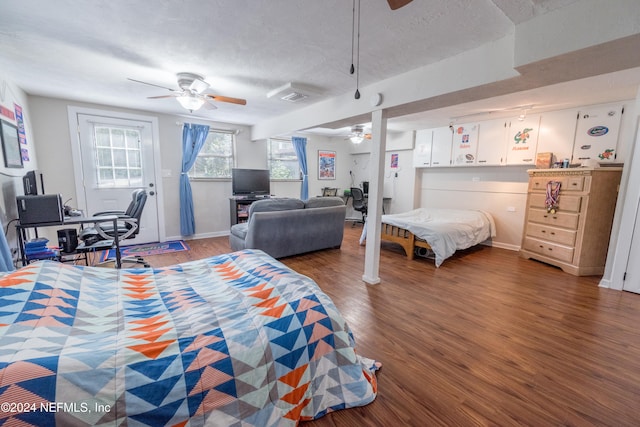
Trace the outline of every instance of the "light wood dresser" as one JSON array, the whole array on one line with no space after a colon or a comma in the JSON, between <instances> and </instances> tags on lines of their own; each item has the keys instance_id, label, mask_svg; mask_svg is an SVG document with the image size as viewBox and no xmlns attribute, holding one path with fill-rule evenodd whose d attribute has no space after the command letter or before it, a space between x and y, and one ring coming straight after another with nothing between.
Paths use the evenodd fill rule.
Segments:
<instances>
[{"instance_id":1,"label":"light wood dresser","mask_svg":"<svg viewBox=\"0 0 640 427\"><path fill-rule=\"evenodd\" d=\"M622 169L617 167L597 168L537 169L528 171L530 177L529 182L525 221L521 252L522 257L535 259L561 268L565 272L575 275L603 275ZM555 207L549 206L547 194L553 194L559 182L560 186Z\"/></svg>"}]
</instances>

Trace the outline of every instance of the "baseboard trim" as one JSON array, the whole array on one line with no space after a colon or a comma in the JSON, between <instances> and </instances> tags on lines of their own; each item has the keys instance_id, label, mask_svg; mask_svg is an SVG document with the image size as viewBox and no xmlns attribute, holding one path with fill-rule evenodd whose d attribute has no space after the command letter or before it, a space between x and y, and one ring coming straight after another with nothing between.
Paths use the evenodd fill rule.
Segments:
<instances>
[{"instance_id":1,"label":"baseboard trim","mask_svg":"<svg viewBox=\"0 0 640 427\"><path fill-rule=\"evenodd\" d=\"M488 246L515 251L520 251L521 247L517 245L508 244L494 241L489 244L485 244Z\"/></svg>"},{"instance_id":2,"label":"baseboard trim","mask_svg":"<svg viewBox=\"0 0 640 427\"><path fill-rule=\"evenodd\" d=\"M208 233L199 233L194 235L187 238L183 236L179 235L176 236L166 237L166 241L173 240L193 240L206 238L217 237L222 237L227 236L231 233L227 229L227 231L214 232Z\"/></svg>"}]
</instances>

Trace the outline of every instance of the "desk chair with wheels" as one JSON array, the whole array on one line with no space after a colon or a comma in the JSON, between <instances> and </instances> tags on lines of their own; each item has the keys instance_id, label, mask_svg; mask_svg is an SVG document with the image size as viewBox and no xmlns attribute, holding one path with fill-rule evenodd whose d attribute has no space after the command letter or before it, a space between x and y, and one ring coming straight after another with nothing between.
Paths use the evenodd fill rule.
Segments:
<instances>
[{"instance_id":1,"label":"desk chair with wheels","mask_svg":"<svg viewBox=\"0 0 640 427\"><path fill-rule=\"evenodd\" d=\"M118 239L119 242L136 237L140 230L140 222L142 213L147 197L147 192L143 189L137 189L132 192L132 199L129 205L125 211L106 211L95 213L93 217L109 215L117 215L118 219L117 228L114 229L112 223L97 223L92 227L83 230L80 237L84 240L93 239L97 241ZM141 264L147 267L149 266L142 257L136 256L122 258L121 263L128 263ZM104 261L109 263L110 260Z\"/></svg>"},{"instance_id":2,"label":"desk chair with wheels","mask_svg":"<svg viewBox=\"0 0 640 427\"><path fill-rule=\"evenodd\" d=\"M367 202L361 189L356 187L352 187L351 189L352 205L354 210L361 212L362 216L362 222L364 225L366 218L368 211L368 207Z\"/></svg>"}]
</instances>

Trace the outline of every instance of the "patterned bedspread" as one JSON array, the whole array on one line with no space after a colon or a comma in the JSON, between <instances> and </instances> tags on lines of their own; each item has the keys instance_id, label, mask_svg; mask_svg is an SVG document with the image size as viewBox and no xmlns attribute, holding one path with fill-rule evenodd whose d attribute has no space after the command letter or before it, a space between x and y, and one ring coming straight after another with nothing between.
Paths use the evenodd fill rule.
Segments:
<instances>
[{"instance_id":1,"label":"patterned bedspread","mask_svg":"<svg viewBox=\"0 0 640 427\"><path fill-rule=\"evenodd\" d=\"M0 425L72 425L285 426L322 416L330 411L364 405L376 398L375 361L356 355L352 333L331 300L312 280L293 271L259 250L246 250L164 268L127 270L72 266L50 261L37 262L0 278Z\"/></svg>"}]
</instances>

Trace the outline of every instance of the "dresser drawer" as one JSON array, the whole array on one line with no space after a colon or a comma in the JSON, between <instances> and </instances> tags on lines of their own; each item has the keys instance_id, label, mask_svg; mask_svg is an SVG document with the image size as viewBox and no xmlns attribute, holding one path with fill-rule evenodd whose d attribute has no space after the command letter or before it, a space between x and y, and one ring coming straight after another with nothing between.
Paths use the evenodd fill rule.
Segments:
<instances>
[{"instance_id":1,"label":"dresser drawer","mask_svg":"<svg viewBox=\"0 0 640 427\"><path fill-rule=\"evenodd\" d=\"M569 192L572 191L581 191L585 190L585 176L539 176L530 178L530 185L529 190L534 191L541 191L546 192L547 185L549 181L556 181L561 183L561 191Z\"/></svg>"},{"instance_id":2,"label":"dresser drawer","mask_svg":"<svg viewBox=\"0 0 640 427\"><path fill-rule=\"evenodd\" d=\"M526 235L529 236L568 246L574 246L577 232L568 230L529 222L526 226Z\"/></svg>"},{"instance_id":3,"label":"dresser drawer","mask_svg":"<svg viewBox=\"0 0 640 427\"><path fill-rule=\"evenodd\" d=\"M558 211L569 212L580 212L581 207L582 203L582 196L573 195L561 194L558 200ZM535 208L546 209L546 193L543 194L539 193L532 193L529 197L529 206Z\"/></svg>"},{"instance_id":4,"label":"dresser drawer","mask_svg":"<svg viewBox=\"0 0 640 427\"><path fill-rule=\"evenodd\" d=\"M571 263L573 259L574 248L571 248L529 237L525 237L523 248L529 251L564 262Z\"/></svg>"},{"instance_id":5,"label":"dresser drawer","mask_svg":"<svg viewBox=\"0 0 640 427\"><path fill-rule=\"evenodd\" d=\"M569 213L560 211L553 214L546 211L546 209L537 209L531 208L529 211L528 221L548 225L576 230L578 226L579 215L575 213Z\"/></svg>"}]
</instances>

